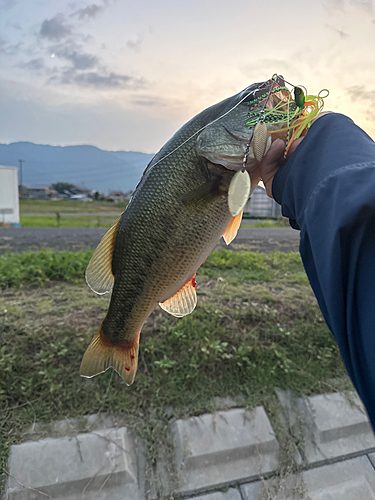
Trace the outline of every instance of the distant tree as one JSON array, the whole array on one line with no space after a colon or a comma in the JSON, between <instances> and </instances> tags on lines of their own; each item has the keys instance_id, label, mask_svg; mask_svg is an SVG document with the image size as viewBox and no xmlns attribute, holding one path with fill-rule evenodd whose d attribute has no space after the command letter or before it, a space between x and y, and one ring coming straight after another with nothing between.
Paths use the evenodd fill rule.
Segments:
<instances>
[{"instance_id":1,"label":"distant tree","mask_svg":"<svg viewBox=\"0 0 375 500\"><path fill-rule=\"evenodd\" d=\"M65 193L65 191L70 191L73 187L74 189L75 185L71 183L65 182L59 182L52 184L52 188L59 193Z\"/></svg>"}]
</instances>

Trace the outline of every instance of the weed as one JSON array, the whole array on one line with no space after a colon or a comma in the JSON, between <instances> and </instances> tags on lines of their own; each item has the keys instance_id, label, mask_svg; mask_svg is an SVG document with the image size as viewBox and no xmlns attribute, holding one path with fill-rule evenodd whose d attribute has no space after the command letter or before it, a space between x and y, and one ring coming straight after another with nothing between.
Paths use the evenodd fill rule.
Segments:
<instances>
[{"instance_id":1,"label":"weed","mask_svg":"<svg viewBox=\"0 0 375 500\"><path fill-rule=\"evenodd\" d=\"M51 280L71 280L82 279L89 260L93 251L70 252L66 251L57 252L49 249L44 249L38 252L28 251L18 254L7 253L0 256L0 288L13 287L18 287L22 285L30 285L39 286Z\"/></svg>"},{"instance_id":2,"label":"weed","mask_svg":"<svg viewBox=\"0 0 375 500\"><path fill-rule=\"evenodd\" d=\"M56 226L59 227L61 226L61 216L59 211L56 211Z\"/></svg>"},{"instance_id":3,"label":"weed","mask_svg":"<svg viewBox=\"0 0 375 500\"><path fill-rule=\"evenodd\" d=\"M103 318L110 298L95 296L84 283L84 271L92 252L59 252L44 250L36 253L10 254L0 256L0 281L2 292L0 303L0 397L2 402L0 413L0 460L4 466L10 445L22 439L22 429L35 421L42 422L103 412L126 414L129 423L147 442L151 455L155 458L162 448L166 425L165 409L172 406L176 419L212 411L214 396L243 394L249 407L267 403L274 395L276 388L290 388L298 395L310 395L325 391L333 379L336 390L348 387L348 379L335 342L324 321L308 284L294 277L303 271L299 255L274 253L270 255L222 251L212 253L197 274L198 305L193 313L179 320L158 309L153 312L142 330L138 372L134 384L129 387L111 370L92 379L79 377L79 367L84 351ZM55 285L43 288L39 286L53 280Z\"/></svg>"}]
</instances>

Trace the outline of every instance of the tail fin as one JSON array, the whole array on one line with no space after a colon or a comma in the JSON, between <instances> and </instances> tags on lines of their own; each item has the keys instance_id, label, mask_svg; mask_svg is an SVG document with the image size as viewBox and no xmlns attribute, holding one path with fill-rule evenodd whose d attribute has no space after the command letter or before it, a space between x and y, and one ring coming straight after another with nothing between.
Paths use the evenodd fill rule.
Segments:
<instances>
[{"instance_id":1,"label":"tail fin","mask_svg":"<svg viewBox=\"0 0 375 500\"><path fill-rule=\"evenodd\" d=\"M104 334L101 326L93 338L83 357L80 368L80 375L86 377L90 378L105 371L111 367L124 379L127 385L132 385L136 374L138 363L139 335L133 342L129 342L118 345L113 344Z\"/></svg>"}]
</instances>

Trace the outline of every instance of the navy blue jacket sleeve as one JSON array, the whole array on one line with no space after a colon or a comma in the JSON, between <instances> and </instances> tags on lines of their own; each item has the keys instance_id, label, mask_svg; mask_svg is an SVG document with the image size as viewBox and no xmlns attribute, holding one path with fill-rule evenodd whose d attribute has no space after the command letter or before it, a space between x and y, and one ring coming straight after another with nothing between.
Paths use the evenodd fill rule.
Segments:
<instances>
[{"instance_id":1,"label":"navy blue jacket sleeve","mask_svg":"<svg viewBox=\"0 0 375 500\"><path fill-rule=\"evenodd\" d=\"M348 372L367 410L372 425L375 430L375 142L346 116L333 113L323 116L312 125L307 135L288 161L275 175L273 183L273 196L282 206L283 215L289 218L292 226L300 229L300 251L305 269L326 321L336 340Z\"/></svg>"}]
</instances>

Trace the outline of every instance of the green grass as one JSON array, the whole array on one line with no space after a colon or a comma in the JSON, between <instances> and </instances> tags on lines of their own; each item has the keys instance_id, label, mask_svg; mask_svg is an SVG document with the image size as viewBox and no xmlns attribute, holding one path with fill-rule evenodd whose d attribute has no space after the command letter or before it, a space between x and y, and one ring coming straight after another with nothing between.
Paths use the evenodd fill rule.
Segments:
<instances>
[{"instance_id":1,"label":"green grass","mask_svg":"<svg viewBox=\"0 0 375 500\"><path fill-rule=\"evenodd\" d=\"M191 315L177 319L158 309L153 312L142 330L138 372L134 384L129 387L111 370L92 379L81 378L78 373L82 356L91 338L105 316L109 300L108 296L97 296L85 286L83 273L92 252L57 252L46 250L37 253L10 254L0 257L0 339L0 386L1 410L0 423L0 461L5 465L10 444L21 441L26 427L36 421L40 423L63 418L101 412L124 413L129 424L147 441L151 458L155 460L163 438L163 432L168 420L166 409L172 405L175 417L183 417L213 410L213 397L243 393L247 407L263 404L268 410L275 404L275 388L292 388L299 396L347 389L350 385L335 342L324 321L308 283L298 253L274 253L269 255L222 250L212 253L197 274L198 305Z\"/></svg>"},{"instance_id":2,"label":"green grass","mask_svg":"<svg viewBox=\"0 0 375 500\"><path fill-rule=\"evenodd\" d=\"M122 212L127 205L128 201L119 203L94 201L90 202L75 201L66 199L62 199L54 201L47 200L20 199L20 215L28 214L32 214L55 213L55 211L77 213L83 212L87 213L90 212L94 213L99 212Z\"/></svg>"},{"instance_id":3,"label":"green grass","mask_svg":"<svg viewBox=\"0 0 375 500\"><path fill-rule=\"evenodd\" d=\"M94 215L77 215L73 216L69 215L62 215L58 210L58 215L52 216L37 215L33 216L23 216L21 213L20 220L22 227L106 227L110 227L113 222L117 219L117 216L113 216L95 215L95 212L99 211L100 207L99 206L97 211L92 211ZM241 223L241 228L247 228L262 227L266 228L281 227L286 227L283 222L275 221L271 220L259 221L252 223L248 223L246 220ZM74 210L66 210L63 208L57 207L63 212L69 212L77 214L81 212L86 212L86 209L81 206L76 209ZM114 212L118 211L119 215L121 210L117 203L114 207L112 204L112 211ZM53 208L57 208L52 206L51 212L47 210L43 213L51 213ZM75 202L78 203L90 203L88 202ZM77 210L81 207L81 211ZM31 211L28 213L35 213Z\"/></svg>"},{"instance_id":4,"label":"green grass","mask_svg":"<svg viewBox=\"0 0 375 500\"><path fill-rule=\"evenodd\" d=\"M289 221L286 217L281 217L277 219L267 220L269 219L259 220L243 219L241 224L241 228L268 228L289 227Z\"/></svg>"},{"instance_id":5,"label":"green grass","mask_svg":"<svg viewBox=\"0 0 375 500\"><path fill-rule=\"evenodd\" d=\"M64 251L59 252L49 249L44 249L38 252L28 251L21 253L6 253L0 256L0 288L17 287L24 285L40 286L52 280L82 280L88 262L92 255L92 250L76 252Z\"/></svg>"},{"instance_id":6,"label":"green grass","mask_svg":"<svg viewBox=\"0 0 375 500\"><path fill-rule=\"evenodd\" d=\"M120 203L102 202L98 202L94 201L90 202L72 201L65 199L55 201L47 200L20 200L20 222L23 227L110 227L112 223L116 220L118 216L108 215L96 215L106 213L122 213L127 205L128 201ZM79 215L81 214L93 214L91 215Z\"/></svg>"},{"instance_id":7,"label":"green grass","mask_svg":"<svg viewBox=\"0 0 375 500\"><path fill-rule=\"evenodd\" d=\"M112 216L108 217L104 216L63 216L58 216L52 217L46 216L20 217L20 220L22 227L108 227L108 229L117 218L116 216Z\"/></svg>"}]
</instances>

